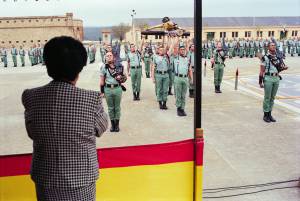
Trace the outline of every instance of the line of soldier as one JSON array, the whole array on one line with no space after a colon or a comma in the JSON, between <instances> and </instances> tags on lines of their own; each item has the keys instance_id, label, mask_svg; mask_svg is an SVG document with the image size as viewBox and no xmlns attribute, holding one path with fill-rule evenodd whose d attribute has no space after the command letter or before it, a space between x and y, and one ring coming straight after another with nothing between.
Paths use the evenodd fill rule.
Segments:
<instances>
[{"instance_id":1,"label":"line of soldier","mask_svg":"<svg viewBox=\"0 0 300 201\"><path fill-rule=\"evenodd\" d=\"M3 62L4 66L4 67L8 67L8 52L10 52L12 59L13 63L13 67L17 67L18 65L18 60L17 58L19 54L21 65L23 68L25 66L25 62L26 52L28 53L28 57L31 64L31 66L38 65L36 64L40 64L44 65L43 56L43 45L38 44L37 47L35 44L26 51L21 45L19 49L17 49L14 44L10 50L10 51L5 48L4 47L0 48L0 52L1 62Z\"/></svg>"},{"instance_id":2,"label":"line of soldier","mask_svg":"<svg viewBox=\"0 0 300 201\"><path fill-rule=\"evenodd\" d=\"M178 116L187 116L184 110L185 106L186 93L189 88L190 96L192 99L194 96L193 71L194 73L194 45L189 41L181 41L177 38L172 37L168 37L168 40L165 46L161 45L153 46L147 42L145 43L143 37L141 46L137 47L133 44L127 44L124 46L127 57L128 69L128 74L131 78L132 89L133 93L133 101L140 101L141 82L142 72L142 60L145 65L145 72L146 78L152 78L153 82L155 85L155 92L160 109L164 110L168 109L167 104L168 95L173 95L172 88L174 88Z\"/></svg>"},{"instance_id":3,"label":"line of soldier","mask_svg":"<svg viewBox=\"0 0 300 201\"><path fill-rule=\"evenodd\" d=\"M89 60L89 62L90 64L95 62L96 54L97 50L95 45L93 44L89 44L87 48L86 48Z\"/></svg>"},{"instance_id":4,"label":"line of soldier","mask_svg":"<svg viewBox=\"0 0 300 201\"><path fill-rule=\"evenodd\" d=\"M300 56L300 37L294 38L278 40L277 41L272 38L266 39L259 38L255 39L237 39L229 40L225 39L224 41L220 40L215 40L203 41L202 52L203 58L209 59L212 57L213 53L217 46L217 42L222 42L224 47L228 49L228 54L229 58L238 57L242 58L244 57L248 57L252 58L256 56L257 53L265 54L269 51L267 46L270 41L276 41L277 48L286 56L287 53L292 56L296 55Z\"/></svg>"}]
</instances>

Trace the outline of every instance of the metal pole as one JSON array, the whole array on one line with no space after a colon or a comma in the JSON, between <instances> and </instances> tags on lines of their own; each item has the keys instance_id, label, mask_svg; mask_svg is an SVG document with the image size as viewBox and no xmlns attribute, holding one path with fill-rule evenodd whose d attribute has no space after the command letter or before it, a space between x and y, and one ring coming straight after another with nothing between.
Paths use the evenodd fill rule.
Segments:
<instances>
[{"instance_id":1,"label":"metal pole","mask_svg":"<svg viewBox=\"0 0 300 201\"><path fill-rule=\"evenodd\" d=\"M199 180L198 182L197 180L197 163L196 165L197 157L197 144L200 139L203 139L203 131L201 127L202 126L201 122L202 100L202 50L201 52L202 44L202 0L194 0L194 23L195 51L195 74L194 79L195 87L194 110L194 185L193 200L196 201L196 199L200 200L197 196L197 189L195 188L199 188ZM201 189L203 187L201 186L200 186Z\"/></svg>"}]
</instances>

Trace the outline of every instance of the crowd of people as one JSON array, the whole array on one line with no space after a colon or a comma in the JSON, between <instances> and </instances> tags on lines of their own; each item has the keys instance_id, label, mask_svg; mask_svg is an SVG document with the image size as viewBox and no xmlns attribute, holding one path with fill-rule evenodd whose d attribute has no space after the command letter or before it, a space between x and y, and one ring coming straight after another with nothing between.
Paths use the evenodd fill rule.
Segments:
<instances>
[{"instance_id":1,"label":"crowd of people","mask_svg":"<svg viewBox=\"0 0 300 201\"><path fill-rule=\"evenodd\" d=\"M206 40L202 42L202 52L203 58L209 59L212 57L213 53L217 48L217 43L220 42L222 43L223 47L227 49L229 58L240 57L240 58L247 57L251 58L256 57L257 53L266 54L268 53L268 43L272 41L276 43L276 48L283 53L284 56L290 55L291 56L300 56L300 37L296 38L296 37L292 38L279 40L275 40L275 39L271 37L263 40L263 38L251 39L248 38L246 39L243 38L227 40L229 39L219 40Z\"/></svg>"}]
</instances>

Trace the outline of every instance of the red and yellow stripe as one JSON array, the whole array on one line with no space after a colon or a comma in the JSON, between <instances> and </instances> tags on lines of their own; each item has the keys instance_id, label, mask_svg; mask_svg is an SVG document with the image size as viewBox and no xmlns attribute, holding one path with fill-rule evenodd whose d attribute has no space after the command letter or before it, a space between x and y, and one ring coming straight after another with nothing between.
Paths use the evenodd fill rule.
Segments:
<instances>
[{"instance_id":1,"label":"red and yellow stripe","mask_svg":"<svg viewBox=\"0 0 300 201\"><path fill-rule=\"evenodd\" d=\"M196 152L194 152L194 140L186 140L184 141L161 144L147 145L126 147L108 148L98 150L99 165L101 170L100 178L97 182L97 200L112 201L162 201L166 200L181 201L193 201L193 193L194 153L197 153L196 162L196 172L197 180L201 181L196 183L196 191L197 201L201 200L202 195L202 185L203 145L203 141L196 142ZM0 200L11 201L31 201L36 200L34 185L30 178L29 174L31 159L31 154L23 154L25 155L4 156L0 156Z\"/></svg>"}]
</instances>

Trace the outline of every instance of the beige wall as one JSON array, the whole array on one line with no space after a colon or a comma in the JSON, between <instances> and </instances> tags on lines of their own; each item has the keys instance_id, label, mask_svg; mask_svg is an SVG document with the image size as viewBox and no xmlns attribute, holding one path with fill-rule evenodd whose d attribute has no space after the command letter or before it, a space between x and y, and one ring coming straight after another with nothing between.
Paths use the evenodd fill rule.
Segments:
<instances>
[{"instance_id":1,"label":"beige wall","mask_svg":"<svg viewBox=\"0 0 300 201\"><path fill-rule=\"evenodd\" d=\"M230 40L231 38L232 40L232 32L238 32L238 38L246 38L245 35L245 31L250 31L252 36L247 38L251 39L251 38L255 39L257 38L257 34L256 36L258 30L263 32L262 38L269 38L268 33L270 31L274 31L274 37L277 39L281 38L280 37L280 33L283 29L283 27L281 26L272 26L268 27L204 27L204 29L202 32L202 39L205 40L207 39L207 33L210 32L215 32L215 39L220 40L220 32L226 32L226 38ZM297 37L300 37L300 26L296 27L290 26L284 27L286 28L284 29L288 31L287 33L287 37L290 38L292 37L292 31L298 31L298 33ZM126 34L125 40L128 41L132 42L133 41L131 31L127 33ZM148 40L152 40L154 42L160 42L163 40L159 39L155 39L155 36L148 36ZM194 36L194 32L193 28L186 28L186 30L191 32L191 38L195 37ZM138 40L140 40L140 30L136 30L137 34L134 34L135 36L137 35Z\"/></svg>"},{"instance_id":2,"label":"beige wall","mask_svg":"<svg viewBox=\"0 0 300 201\"><path fill-rule=\"evenodd\" d=\"M204 28L203 32L202 33L202 39L204 40L208 39L206 37L208 32L215 32L215 39L219 40L220 38L220 32L226 32L226 38L228 39L232 39L232 32L238 32L238 38L246 38L245 35L245 31L250 31L251 33L251 37L247 37L250 39L252 38L256 39L257 37L257 31L262 31L263 33L262 38L269 38L268 33L270 31L274 31L274 37L277 39L281 38L280 37L280 33L283 29L283 27L242 27L238 28L234 27L219 27L217 28L211 27L207 28ZM288 38L292 37L292 31L298 31L298 37L300 37L300 27L286 27L287 32L287 36Z\"/></svg>"},{"instance_id":3,"label":"beige wall","mask_svg":"<svg viewBox=\"0 0 300 201\"><path fill-rule=\"evenodd\" d=\"M45 43L50 39L56 36L66 35L74 37L82 41L83 39L83 24L82 20L73 19L73 15L71 13L67 13L66 16L58 16L36 17L31 17L9 18L0 18L0 46L9 47L13 44L17 46L22 45L29 47L34 44L39 43Z\"/></svg>"}]
</instances>

